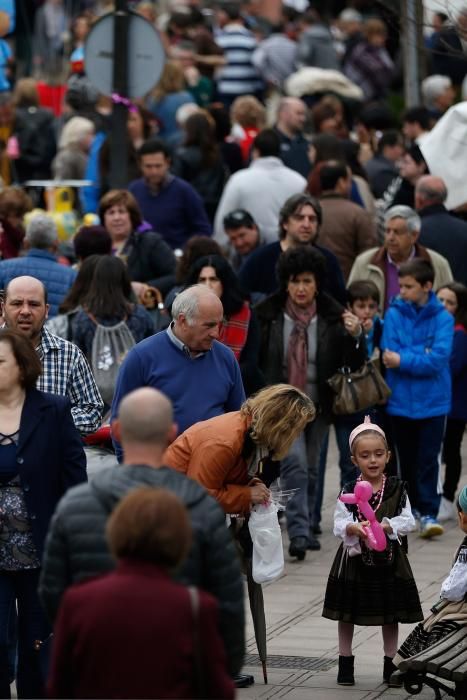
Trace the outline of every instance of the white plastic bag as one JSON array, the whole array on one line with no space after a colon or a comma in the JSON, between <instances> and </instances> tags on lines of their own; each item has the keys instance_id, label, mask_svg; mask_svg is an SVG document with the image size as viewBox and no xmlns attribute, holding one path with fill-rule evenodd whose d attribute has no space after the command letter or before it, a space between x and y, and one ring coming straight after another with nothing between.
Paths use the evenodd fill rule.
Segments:
<instances>
[{"instance_id":1,"label":"white plastic bag","mask_svg":"<svg viewBox=\"0 0 467 700\"><path fill-rule=\"evenodd\" d=\"M248 524L253 544L252 575L254 581L261 584L277 580L284 568L284 558L281 531L277 516L277 505L272 501L265 505L257 505L253 507Z\"/></svg>"}]
</instances>

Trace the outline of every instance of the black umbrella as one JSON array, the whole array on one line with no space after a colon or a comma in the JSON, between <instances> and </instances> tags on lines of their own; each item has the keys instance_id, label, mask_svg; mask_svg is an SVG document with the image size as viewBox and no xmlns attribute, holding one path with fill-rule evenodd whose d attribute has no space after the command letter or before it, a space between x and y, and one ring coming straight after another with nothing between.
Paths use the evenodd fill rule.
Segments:
<instances>
[{"instance_id":1,"label":"black umbrella","mask_svg":"<svg viewBox=\"0 0 467 700\"><path fill-rule=\"evenodd\" d=\"M249 600L253 623L256 643L263 670L264 683L267 684L267 669L266 665L267 655L266 632L266 625L263 594L261 584L256 583L253 579L252 572L252 563L253 547L248 525L248 519L232 519L231 527L233 527L234 539L241 562L243 571L246 575Z\"/></svg>"},{"instance_id":2,"label":"black umbrella","mask_svg":"<svg viewBox=\"0 0 467 700\"><path fill-rule=\"evenodd\" d=\"M266 624L262 586L254 581L252 575L252 558L245 559L248 592L250 608L253 622L255 638L259 656L262 666L264 683L268 684L267 669L266 663L267 659Z\"/></svg>"}]
</instances>

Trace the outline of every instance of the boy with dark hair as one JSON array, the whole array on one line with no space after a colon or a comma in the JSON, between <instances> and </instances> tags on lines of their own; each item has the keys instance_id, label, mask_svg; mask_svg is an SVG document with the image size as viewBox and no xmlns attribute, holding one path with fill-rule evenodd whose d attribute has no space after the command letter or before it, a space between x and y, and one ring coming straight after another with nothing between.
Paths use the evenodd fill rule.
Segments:
<instances>
[{"instance_id":1,"label":"boy with dark hair","mask_svg":"<svg viewBox=\"0 0 467 700\"><path fill-rule=\"evenodd\" d=\"M359 318L365 335L368 355L371 359L375 350L379 348L382 334L383 322L378 314L380 299L379 291L375 283L370 280L356 280L349 285L347 289L347 300L349 309Z\"/></svg>"},{"instance_id":2,"label":"boy with dark hair","mask_svg":"<svg viewBox=\"0 0 467 700\"><path fill-rule=\"evenodd\" d=\"M349 285L346 291L347 297L347 307L359 320L365 336L368 359L378 359L383 326L383 322L379 317L378 313L380 297L379 292L374 282L366 280L357 280ZM337 444L339 451L339 465L342 485L354 479L358 475L355 466L352 461L348 446L349 442L349 437L353 429L363 421L366 415L370 415L372 422L382 424L382 417L378 407L374 406L363 411L359 411L352 414L335 416L334 423Z\"/></svg>"},{"instance_id":3,"label":"boy with dark hair","mask_svg":"<svg viewBox=\"0 0 467 700\"><path fill-rule=\"evenodd\" d=\"M382 340L383 362L387 369L386 380L392 391L387 406L387 412L391 417L393 436L401 477L408 482L408 491L414 511L418 511L420 519L420 533L422 537L429 538L443 533L443 527L436 521L440 500L437 487L440 464L439 458L444 434L446 416L451 408L451 381L449 365L453 338L453 318L442 306L432 291L434 272L431 262L415 258L401 265L399 271L400 295L394 300L386 313Z\"/></svg>"}]
</instances>

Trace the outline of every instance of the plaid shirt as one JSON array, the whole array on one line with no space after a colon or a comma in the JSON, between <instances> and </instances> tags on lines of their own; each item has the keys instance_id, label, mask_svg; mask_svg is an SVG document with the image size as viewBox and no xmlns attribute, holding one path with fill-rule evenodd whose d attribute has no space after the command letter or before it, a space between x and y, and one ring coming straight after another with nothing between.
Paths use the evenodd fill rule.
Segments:
<instances>
[{"instance_id":1,"label":"plaid shirt","mask_svg":"<svg viewBox=\"0 0 467 700\"><path fill-rule=\"evenodd\" d=\"M104 405L88 362L78 347L72 343L52 334L44 327L41 334L41 340L37 350L44 369L37 382L37 388L42 391L66 396L70 399L72 416L76 427L82 435L94 432L100 427Z\"/></svg>"}]
</instances>

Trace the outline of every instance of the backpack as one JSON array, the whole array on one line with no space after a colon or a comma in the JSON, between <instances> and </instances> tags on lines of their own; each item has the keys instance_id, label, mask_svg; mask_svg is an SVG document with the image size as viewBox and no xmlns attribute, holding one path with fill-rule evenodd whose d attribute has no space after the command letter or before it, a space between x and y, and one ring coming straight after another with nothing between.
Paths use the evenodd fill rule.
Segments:
<instances>
[{"instance_id":1,"label":"backpack","mask_svg":"<svg viewBox=\"0 0 467 700\"><path fill-rule=\"evenodd\" d=\"M59 314L46 321L45 326L49 332L71 342L73 337L73 329L72 322L79 309L77 309L63 314Z\"/></svg>"},{"instance_id":2,"label":"backpack","mask_svg":"<svg viewBox=\"0 0 467 700\"><path fill-rule=\"evenodd\" d=\"M136 343L134 338L124 319L115 325L107 326L102 325L92 316L88 314L96 325L96 329L93 340L91 355L91 365L95 380L104 402L109 405L111 404L119 369L129 351Z\"/></svg>"},{"instance_id":3,"label":"backpack","mask_svg":"<svg viewBox=\"0 0 467 700\"><path fill-rule=\"evenodd\" d=\"M39 178L50 177L50 169L51 163L56 153L56 144L53 126L53 114L45 109L32 107L30 108L17 108L15 115L15 135L18 141L20 155L15 164L20 181Z\"/></svg>"}]
</instances>

